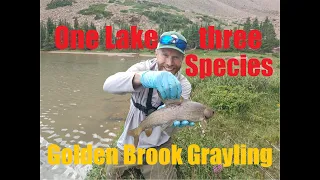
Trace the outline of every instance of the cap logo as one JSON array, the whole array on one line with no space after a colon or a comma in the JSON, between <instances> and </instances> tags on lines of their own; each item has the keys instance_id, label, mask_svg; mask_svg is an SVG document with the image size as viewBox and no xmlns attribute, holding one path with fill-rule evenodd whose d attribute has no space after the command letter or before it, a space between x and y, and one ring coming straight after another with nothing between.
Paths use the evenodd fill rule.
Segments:
<instances>
[{"instance_id":1,"label":"cap logo","mask_svg":"<svg viewBox=\"0 0 320 180\"><path fill-rule=\"evenodd\" d=\"M173 44L177 43L178 37L178 36L173 34L173 35L170 36L174 39L172 39L172 43L175 43Z\"/></svg>"}]
</instances>

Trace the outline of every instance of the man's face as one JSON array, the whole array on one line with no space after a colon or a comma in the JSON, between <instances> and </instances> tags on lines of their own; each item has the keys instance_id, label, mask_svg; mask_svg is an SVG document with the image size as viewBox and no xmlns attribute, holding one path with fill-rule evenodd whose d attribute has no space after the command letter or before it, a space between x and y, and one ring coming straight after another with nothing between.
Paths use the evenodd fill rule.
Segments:
<instances>
[{"instance_id":1,"label":"man's face","mask_svg":"<svg viewBox=\"0 0 320 180\"><path fill-rule=\"evenodd\" d=\"M160 49L156 50L156 56L158 64L158 67L159 71L167 71L173 73L171 74L175 74L180 70L184 56L183 54L176 50L167 48L162 48L164 49Z\"/></svg>"}]
</instances>

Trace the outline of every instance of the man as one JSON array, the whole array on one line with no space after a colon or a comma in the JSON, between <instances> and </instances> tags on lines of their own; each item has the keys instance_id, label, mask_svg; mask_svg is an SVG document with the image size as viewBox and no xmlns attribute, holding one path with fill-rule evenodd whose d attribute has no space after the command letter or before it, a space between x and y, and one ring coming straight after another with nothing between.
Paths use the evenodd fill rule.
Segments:
<instances>
[{"instance_id":1,"label":"man","mask_svg":"<svg viewBox=\"0 0 320 180\"><path fill-rule=\"evenodd\" d=\"M103 86L103 90L107 92L117 94L132 93L130 108L124 127L124 131L116 143L119 150L119 165L123 160L123 150L125 144L134 144L133 137L127 135L128 130L138 127L141 122L151 113L159 108L163 107L161 100L157 92L158 91L163 99L181 99L179 98L189 99L191 91L191 83L181 74L180 70L184 57L187 44L186 38L179 33L174 31L166 32L161 35L155 54L156 58L135 64L129 68L126 72L119 72L107 78ZM148 138L143 131L139 137L139 141L138 148L148 148L152 147L158 149L165 147L171 149L171 136L176 128L189 125L193 126L195 124L186 120L178 121L177 119L172 127L167 128L163 133L159 126L154 128L151 135ZM158 164L154 165L143 165L140 169L145 179L177 179L176 169L173 164L165 165ZM128 167L120 168L109 164L106 169L108 179L118 179Z\"/></svg>"}]
</instances>

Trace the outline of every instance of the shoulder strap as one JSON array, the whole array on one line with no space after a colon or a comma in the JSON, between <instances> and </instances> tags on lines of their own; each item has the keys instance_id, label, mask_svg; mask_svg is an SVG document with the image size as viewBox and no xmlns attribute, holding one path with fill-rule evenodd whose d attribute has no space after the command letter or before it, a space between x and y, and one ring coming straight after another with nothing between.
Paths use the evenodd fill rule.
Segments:
<instances>
[{"instance_id":1,"label":"shoulder strap","mask_svg":"<svg viewBox=\"0 0 320 180\"><path fill-rule=\"evenodd\" d=\"M144 112L146 115L147 116L156 110L157 110L157 107L153 107L151 103L153 92L153 88L149 88L148 96L147 98L146 107L138 103L134 102L132 95L131 98L135 107ZM161 104L159 106L163 105L163 102L161 102Z\"/></svg>"},{"instance_id":2,"label":"shoulder strap","mask_svg":"<svg viewBox=\"0 0 320 180\"><path fill-rule=\"evenodd\" d=\"M146 104L146 108L149 109L153 108L151 103L153 92L153 88L149 88L149 90Z\"/></svg>"}]
</instances>

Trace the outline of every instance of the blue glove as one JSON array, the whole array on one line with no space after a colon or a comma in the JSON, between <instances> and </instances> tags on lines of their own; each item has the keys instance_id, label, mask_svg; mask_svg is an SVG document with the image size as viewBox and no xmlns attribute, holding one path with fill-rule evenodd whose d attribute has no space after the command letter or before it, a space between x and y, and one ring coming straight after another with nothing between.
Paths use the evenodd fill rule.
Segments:
<instances>
[{"instance_id":1,"label":"blue glove","mask_svg":"<svg viewBox=\"0 0 320 180\"><path fill-rule=\"evenodd\" d=\"M194 126L195 123L194 122L190 122L187 120L181 120L183 121L176 120L175 122L174 120L173 126L176 127L181 127L190 126Z\"/></svg>"},{"instance_id":2,"label":"blue glove","mask_svg":"<svg viewBox=\"0 0 320 180\"><path fill-rule=\"evenodd\" d=\"M171 73L166 71L147 71L143 73L142 74L140 80L141 84L146 88L154 88L158 90L160 94L163 99L180 99L180 98L182 91L181 85L177 78Z\"/></svg>"},{"instance_id":3,"label":"blue glove","mask_svg":"<svg viewBox=\"0 0 320 180\"><path fill-rule=\"evenodd\" d=\"M177 120L175 122L174 120L173 126L176 127L181 127L190 126L194 126L195 123L194 122L190 122L187 120L180 120L182 121ZM164 106L166 105L162 105L157 108L159 109L166 107Z\"/></svg>"}]
</instances>

